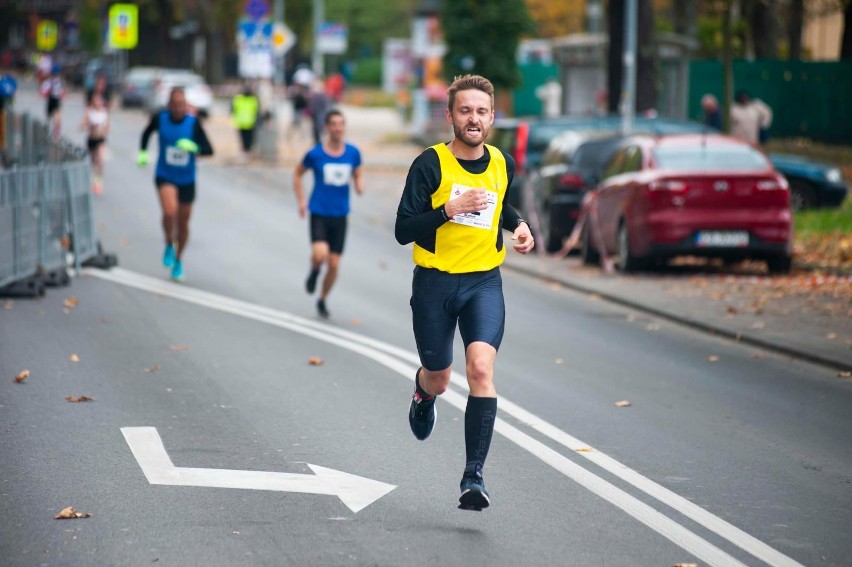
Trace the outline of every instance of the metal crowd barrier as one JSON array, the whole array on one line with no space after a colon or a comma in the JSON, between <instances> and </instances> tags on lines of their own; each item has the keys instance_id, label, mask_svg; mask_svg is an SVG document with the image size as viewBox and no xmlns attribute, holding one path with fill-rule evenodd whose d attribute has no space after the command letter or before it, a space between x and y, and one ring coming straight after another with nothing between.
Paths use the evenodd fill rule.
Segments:
<instances>
[{"instance_id":1,"label":"metal crowd barrier","mask_svg":"<svg viewBox=\"0 0 852 567\"><path fill-rule=\"evenodd\" d=\"M57 143L49 140L46 126L26 115L8 115L7 162L12 164L11 168L0 171L0 295L43 295L45 285L65 285L69 282L68 268L72 265L78 269L83 265L107 268L117 264L115 256L102 253L96 235L92 199L90 166L84 150L63 139Z\"/></svg>"}]
</instances>

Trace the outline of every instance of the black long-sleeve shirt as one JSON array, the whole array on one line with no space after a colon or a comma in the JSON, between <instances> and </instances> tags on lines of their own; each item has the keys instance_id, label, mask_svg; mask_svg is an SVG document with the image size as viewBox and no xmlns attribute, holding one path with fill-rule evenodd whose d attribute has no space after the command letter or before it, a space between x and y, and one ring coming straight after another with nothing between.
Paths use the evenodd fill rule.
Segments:
<instances>
[{"instance_id":1,"label":"black long-sleeve shirt","mask_svg":"<svg viewBox=\"0 0 852 567\"><path fill-rule=\"evenodd\" d=\"M415 159L409 171L398 208L395 226L395 236L398 242L403 245L429 237L447 221L441 209L432 209L431 196L441 184L442 176L438 154L434 149L428 148ZM504 194L501 219L501 228L514 232L521 218L520 214L507 202ZM469 173L480 174L487 170L491 157L489 152L485 151L482 157L475 160L458 159L459 164ZM515 170L515 163L512 156L501 150L506 162L508 185L511 185Z\"/></svg>"},{"instance_id":2,"label":"black long-sleeve shirt","mask_svg":"<svg viewBox=\"0 0 852 567\"><path fill-rule=\"evenodd\" d=\"M213 155L213 149L201 124L200 120L196 119L194 125L192 139L199 147L198 156L208 156ZM159 124L161 112L152 113L151 119L142 134L140 142L140 149L146 150L148 145L149 139L152 134L159 131ZM172 118L171 114L168 114L168 119L176 124L180 122Z\"/></svg>"}]
</instances>

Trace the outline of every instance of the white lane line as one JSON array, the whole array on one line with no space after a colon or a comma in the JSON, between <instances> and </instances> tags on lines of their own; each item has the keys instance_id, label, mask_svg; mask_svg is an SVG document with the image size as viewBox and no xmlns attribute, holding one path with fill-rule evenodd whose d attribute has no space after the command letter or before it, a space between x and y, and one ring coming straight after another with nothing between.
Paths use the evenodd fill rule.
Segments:
<instances>
[{"instance_id":1,"label":"white lane line","mask_svg":"<svg viewBox=\"0 0 852 567\"><path fill-rule=\"evenodd\" d=\"M330 343L363 355L412 380L419 361L416 354L365 336L283 312L121 269L115 268L109 271L85 270L85 274L284 328ZM778 567L804 567L797 562L743 531L599 451L579 452L575 450L590 446L501 396L500 410L650 495L768 564ZM496 427L497 431L540 459L684 548L712 564L727 565L741 565L738 561L705 541L698 539L726 557L722 563L711 561L695 550L682 544L698 537L672 521L682 532L673 540L674 531L656 520L660 518L670 519L596 476L512 426L498 419ZM449 390L442 397L463 412L466 406L466 398ZM467 389L466 379L454 371L451 382L463 390ZM635 501L629 505L622 504L626 498Z\"/></svg>"}]
</instances>

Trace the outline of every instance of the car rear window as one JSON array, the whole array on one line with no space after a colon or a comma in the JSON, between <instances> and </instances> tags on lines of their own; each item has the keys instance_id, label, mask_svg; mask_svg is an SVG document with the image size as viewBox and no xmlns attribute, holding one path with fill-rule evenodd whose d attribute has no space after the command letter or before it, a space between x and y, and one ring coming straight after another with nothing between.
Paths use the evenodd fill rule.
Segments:
<instances>
[{"instance_id":1,"label":"car rear window","mask_svg":"<svg viewBox=\"0 0 852 567\"><path fill-rule=\"evenodd\" d=\"M764 155L749 146L722 145L710 145L706 146L669 146L655 148L652 153L657 168L680 171L762 171L768 168L768 162Z\"/></svg>"}]
</instances>

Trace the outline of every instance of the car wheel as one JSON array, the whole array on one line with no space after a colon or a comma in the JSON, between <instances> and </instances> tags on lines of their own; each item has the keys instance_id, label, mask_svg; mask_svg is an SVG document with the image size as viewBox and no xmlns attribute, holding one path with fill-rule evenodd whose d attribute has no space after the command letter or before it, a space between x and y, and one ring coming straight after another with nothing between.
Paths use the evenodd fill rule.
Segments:
<instances>
[{"instance_id":1,"label":"car wheel","mask_svg":"<svg viewBox=\"0 0 852 567\"><path fill-rule=\"evenodd\" d=\"M642 259L634 255L630 250L630 244L629 233L626 222L622 222L619 228L618 237L618 249L619 269L623 272L627 273L637 271L641 269L643 264Z\"/></svg>"},{"instance_id":2,"label":"car wheel","mask_svg":"<svg viewBox=\"0 0 852 567\"><path fill-rule=\"evenodd\" d=\"M810 183L799 179L789 179L790 195L790 203L791 209L795 211L813 208L816 204L816 197L815 192Z\"/></svg>"},{"instance_id":3,"label":"car wheel","mask_svg":"<svg viewBox=\"0 0 852 567\"><path fill-rule=\"evenodd\" d=\"M591 240L591 235L589 230L588 219L583 227L581 237L581 255L583 263L587 265L596 265L600 260L600 256Z\"/></svg>"},{"instance_id":4,"label":"car wheel","mask_svg":"<svg viewBox=\"0 0 852 567\"><path fill-rule=\"evenodd\" d=\"M792 258L789 256L776 256L767 258L766 262L769 273L774 275L787 274L791 271L792 265Z\"/></svg>"}]
</instances>

